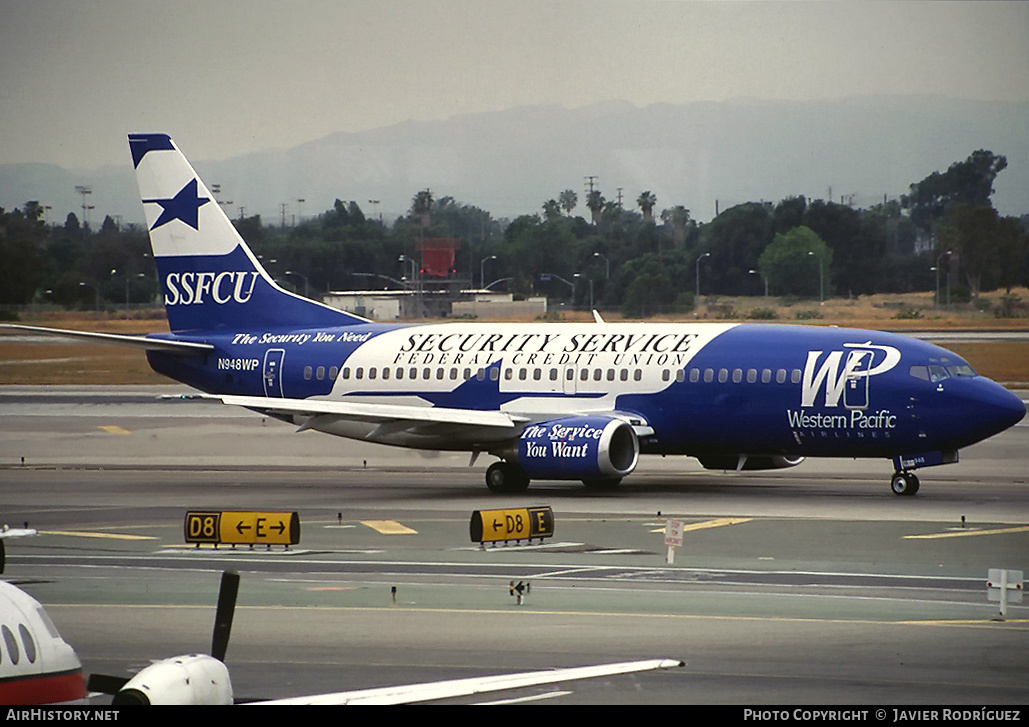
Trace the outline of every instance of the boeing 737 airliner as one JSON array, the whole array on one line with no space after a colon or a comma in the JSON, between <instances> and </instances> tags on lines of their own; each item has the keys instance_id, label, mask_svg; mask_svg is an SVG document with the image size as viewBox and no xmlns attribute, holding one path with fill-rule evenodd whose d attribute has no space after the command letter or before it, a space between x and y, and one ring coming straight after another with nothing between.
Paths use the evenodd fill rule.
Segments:
<instances>
[{"instance_id":1,"label":"boeing 737 airliner","mask_svg":"<svg viewBox=\"0 0 1029 727\"><path fill-rule=\"evenodd\" d=\"M634 471L641 454L689 455L712 469L747 470L791 467L806 457L884 458L893 461L892 491L899 495L913 495L920 485L914 469L957 461L958 450L1002 431L1022 419L1027 409L1017 396L973 371L966 361L945 349L900 335L832 327L718 323L522 324L455 323L411 325L375 323L280 289L258 261L169 135L138 134L128 137L172 332L140 338L107 334L77 334L146 348L152 369L229 404L245 407L315 431L402 447L487 453L499 458L486 470L486 484L494 492L521 493L532 480L580 480L591 487L609 487Z\"/></svg>"}]
</instances>

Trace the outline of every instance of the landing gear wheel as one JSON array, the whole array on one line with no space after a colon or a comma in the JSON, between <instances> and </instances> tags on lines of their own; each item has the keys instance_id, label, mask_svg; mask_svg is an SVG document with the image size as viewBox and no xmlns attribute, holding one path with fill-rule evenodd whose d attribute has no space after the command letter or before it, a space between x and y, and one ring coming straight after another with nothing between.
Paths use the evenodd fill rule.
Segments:
<instances>
[{"instance_id":1,"label":"landing gear wheel","mask_svg":"<svg viewBox=\"0 0 1029 727\"><path fill-rule=\"evenodd\" d=\"M891 479L891 489L894 494L901 496L909 496L914 495L918 491L920 483L918 477L912 473L906 472L896 472Z\"/></svg>"},{"instance_id":2,"label":"landing gear wheel","mask_svg":"<svg viewBox=\"0 0 1029 727\"><path fill-rule=\"evenodd\" d=\"M487 487L494 493L503 494L515 494L527 491L530 479L517 464L504 461L499 461L492 464L487 470L485 477Z\"/></svg>"}]
</instances>

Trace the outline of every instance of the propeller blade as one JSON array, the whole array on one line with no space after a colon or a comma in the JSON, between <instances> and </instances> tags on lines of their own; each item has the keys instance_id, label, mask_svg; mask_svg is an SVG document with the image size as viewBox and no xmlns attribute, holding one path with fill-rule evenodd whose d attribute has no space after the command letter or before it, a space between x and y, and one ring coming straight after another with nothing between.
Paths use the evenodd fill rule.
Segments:
<instances>
[{"instance_id":1,"label":"propeller blade","mask_svg":"<svg viewBox=\"0 0 1029 727\"><path fill-rule=\"evenodd\" d=\"M239 574L233 571L224 571L222 577L212 638L211 655L220 661L224 661L230 635L240 578Z\"/></svg>"},{"instance_id":2,"label":"propeller blade","mask_svg":"<svg viewBox=\"0 0 1029 727\"><path fill-rule=\"evenodd\" d=\"M112 695L116 694L129 680L128 678L102 674L91 673L88 678L87 683L87 688L89 691Z\"/></svg>"}]
</instances>

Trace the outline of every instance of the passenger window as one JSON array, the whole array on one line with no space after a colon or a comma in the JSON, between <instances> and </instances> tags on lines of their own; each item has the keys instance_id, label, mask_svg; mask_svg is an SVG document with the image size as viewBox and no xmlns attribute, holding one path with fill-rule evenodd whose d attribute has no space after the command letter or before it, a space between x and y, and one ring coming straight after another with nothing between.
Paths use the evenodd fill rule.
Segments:
<instances>
[{"instance_id":1,"label":"passenger window","mask_svg":"<svg viewBox=\"0 0 1029 727\"><path fill-rule=\"evenodd\" d=\"M377 369L373 367L371 367L368 371L368 377L371 381L372 380L376 379L377 373Z\"/></svg>"},{"instance_id":2,"label":"passenger window","mask_svg":"<svg viewBox=\"0 0 1029 727\"><path fill-rule=\"evenodd\" d=\"M346 380L350 378L350 371L349 367L344 367L342 370L342 378Z\"/></svg>"},{"instance_id":3,"label":"passenger window","mask_svg":"<svg viewBox=\"0 0 1029 727\"><path fill-rule=\"evenodd\" d=\"M384 367L382 373L382 379L387 381L390 377L390 371L389 369Z\"/></svg>"},{"instance_id":4,"label":"passenger window","mask_svg":"<svg viewBox=\"0 0 1029 727\"><path fill-rule=\"evenodd\" d=\"M642 370L640 369L635 369L634 372L633 377L634 381L641 381L642 377Z\"/></svg>"},{"instance_id":5,"label":"passenger window","mask_svg":"<svg viewBox=\"0 0 1029 727\"><path fill-rule=\"evenodd\" d=\"M686 373L684 369L678 369L676 372L676 381L680 383L684 382Z\"/></svg>"},{"instance_id":6,"label":"passenger window","mask_svg":"<svg viewBox=\"0 0 1029 727\"><path fill-rule=\"evenodd\" d=\"M457 380L459 375L459 370L455 367L450 369L450 379L453 380Z\"/></svg>"},{"instance_id":7,"label":"passenger window","mask_svg":"<svg viewBox=\"0 0 1029 727\"><path fill-rule=\"evenodd\" d=\"M704 383L711 383L714 379L714 373L713 369L709 368L704 370Z\"/></svg>"},{"instance_id":8,"label":"passenger window","mask_svg":"<svg viewBox=\"0 0 1029 727\"><path fill-rule=\"evenodd\" d=\"M499 381L499 373L500 373L498 368L492 368L489 372L489 377L491 381Z\"/></svg>"},{"instance_id":9,"label":"passenger window","mask_svg":"<svg viewBox=\"0 0 1029 727\"><path fill-rule=\"evenodd\" d=\"M728 379L728 370L723 368L719 370L718 375L718 379L719 383L725 383Z\"/></svg>"},{"instance_id":10,"label":"passenger window","mask_svg":"<svg viewBox=\"0 0 1029 727\"><path fill-rule=\"evenodd\" d=\"M550 370L549 377L551 381L557 381L559 376L558 375L558 370L554 368L553 368L551 369Z\"/></svg>"},{"instance_id":11,"label":"passenger window","mask_svg":"<svg viewBox=\"0 0 1029 727\"><path fill-rule=\"evenodd\" d=\"M696 368L692 368L690 371L689 378L690 382L695 383L699 382L700 376L700 370Z\"/></svg>"},{"instance_id":12,"label":"passenger window","mask_svg":"<svg viewBox=\"0 0 1029 727\"><path fill-rule=\"evenodd\" d=\"M505 368L504 376L505 380L511 380L513 376L513 370L509 368L507 368L506 370Z\"/></svg>"},{"instance_id":13,"label":"passenger window","mask_svg":"<svg viewBox=\"0 0 1029 727\"><path fill-rule=\"evenodd\" d=\"M542 372L540 368L535 368L533 371L533 380L537 381L541 380L542 376Z\"/></svg>"},{"instance_id":14,"label":"passenger window","mask_svg":"<svg viewBox=\"0 0 1029 727\"><path fill-rule=\"evenodd\" d=\"M781 384L785 383L787 378L787 374L786 370L782 369L778 369L776 373L776 382Z\"/></svg>"},{"instance_id":15,"label":"passenger window","mask_svg":"<svg viewBox=\"0 0 1029 727\"><path fill-rule=\"evenodd\" d=\"M362 379L363 377L363 369L362 367L358 367L355 371L355 378L358 379Z\"/></svg>"},{"instance_id":16,"label":"passenger window","mask_svg":"<svg viewBox=\"0 0 1029 727\"><path fill-rule=\"evenodd\" d=\"M338 377L339 369L335 366L329 368L329 379L335 381Z\"/></svg>"},{"instance_id":17,"label":"passenger window","mask_svg":"<svg viewBox=\"0 0 1029 727\"><path fill-rule=\"evenodd\" d=\"M748 369L747 374L747 382L751 384L756 382L758 373L756 369Z\"/></svg>"},{"instance_id":18,"label":"passenger window","mask_svg":"<svg viewBox=\"0 0 1029 727\"><path fill-rule=\"evenodd\" d=\"M408 372L408 377L411 379L417 379L417 368L413 367L411 367Z\"/></svg>"},{"instance_id":19,"label":"passenger window","mask_svg":"<svg viewBox=\"0 0 1029 727\"><path fill-rule=\"evenodd\" d=\"M436 369L436 376L437 380L443 380L445 376L445 372L444 368L441 367Z\"/></svg>"},{"instance_id":20,"label":"passenger window","mask_svg":"<svg viewBox=\"0 0 1029 727\"><path fill-rule=\"evenodd\" d=\"M791 375L791 382L795 384L800 383L802 378L802 373L800 369L793 369Z\"/></svg>"},{"instance_id":21,"label":"passenger window","mask_svg":"<svg viewBox=\"0 0 1029 727\"><path fill-rule=\"evenodd\" d=\"M670 371L667 369L663 369L662 372L662 381L669 381L670 379Z\"/></svg>"},{"instance_id":22,"label":"passenger window","mask_svg":"<svg viewBox=\"0 0 1029 727\"><path fill-rule=\"evenodd\" d=\"M732 375L732 379L734 383L741 383L743 379L743 373L742 369L734 369Z\"/></svg>"},{"instance_id":23,"label":"passenger window","mask_svg":"<svg viewBox=\"0 0 1029 727\"><path fill-rule=\"evenodd\" d=\"M522 381L526 380L527 376L527 371L524 367L519 369L518 377L520 381Z\"/></svg>"},{"instance_id":24,"label":"passenger window","mask_svg":"<svg viewBox=\"0 0 1029 727\"><path fill-rule=\"evenodd\" d=\"M761 373L761 381L766 384L771 382L772 377L772 373L770 369L763 369Z\"/></svg>"},{"instance_id":25,"label":"passenger window","mask_svg":"<svg viewBox=\"0 0 1029 727\"><path fill-rule=\"evenodd\" d=\"M305 366L303 374L305 380L311 380L312 376L312 366Z\"/></svg>"},{"instance_id":26,"label":"passenger window","mask_svg":"<svg viewBox=\"0 0 1029 727\"><path fill-rule=\"evenodd\" d=\"M316 378L319 380L324 380L325 376L325 366L319 366L316 371Z\"/></svg>"}]
</instances>

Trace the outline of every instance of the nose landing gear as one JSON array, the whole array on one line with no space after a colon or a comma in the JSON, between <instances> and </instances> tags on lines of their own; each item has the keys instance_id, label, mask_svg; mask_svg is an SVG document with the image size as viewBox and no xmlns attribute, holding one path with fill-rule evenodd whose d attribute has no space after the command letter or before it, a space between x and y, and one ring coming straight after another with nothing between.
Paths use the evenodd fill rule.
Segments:
<instances>
[{"instance_id":1,"label":"nose landing gear","mask_svg":"<svg viewBox=\"0 0 1029 727\"><path fill-rule=\"evenodd\" d=\"M899 471L894 473L890 485L894 494L901 496L910 496L916 494L919 488L919 479L915 474L905 471Z\"/></svg>"}]
</instances>

